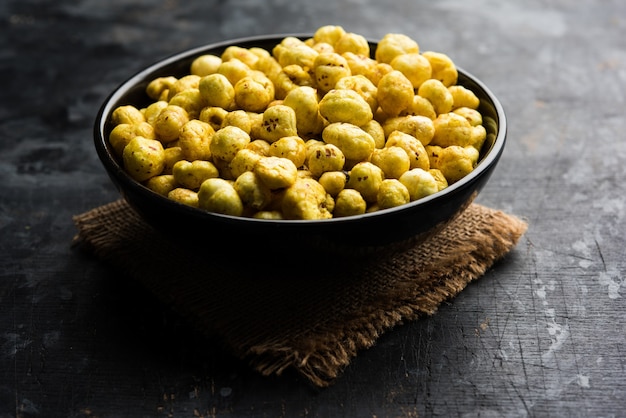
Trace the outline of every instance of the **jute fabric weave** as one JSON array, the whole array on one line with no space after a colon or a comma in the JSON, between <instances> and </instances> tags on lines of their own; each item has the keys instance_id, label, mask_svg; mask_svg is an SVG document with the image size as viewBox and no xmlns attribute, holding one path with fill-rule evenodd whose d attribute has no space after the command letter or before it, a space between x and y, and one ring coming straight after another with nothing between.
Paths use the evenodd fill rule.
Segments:
<instances>
[{"instance_id":1,"label":"jute fabric weave","mask_svg":"<svg viewBox=\"0 0 626 418\"><path fill-rule=\"evenodd\" d=\"M245 252L238 252L232 257L213 257L210 252L172 242L143 221L124 201L119 200L76 216L74 220L78 230L74 243L113 266L127 277L138 281L207 336L219 338L237 356L263 375L279 374L291 367L320 388L330 385L358 353L374 345L381 335L402 323L434 314L442 302L450 300L512 249L527 229L527 224L515 216L474 203L441 232L425 242L396 254L370 262L343 261L336 259L314 259L282 270L279 259L246 263Z\"/></svg>"}]
</instances>

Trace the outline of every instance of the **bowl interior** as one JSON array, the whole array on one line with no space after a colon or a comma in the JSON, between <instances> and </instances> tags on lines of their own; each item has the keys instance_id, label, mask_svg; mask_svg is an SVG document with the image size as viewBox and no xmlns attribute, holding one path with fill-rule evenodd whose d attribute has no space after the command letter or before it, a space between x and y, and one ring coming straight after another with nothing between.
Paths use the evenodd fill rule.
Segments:
<instances>
[{"instance_id":1,"label":"bowl interior","mask_svg":"<svg viewBox=\"0 0 626 418\"><path fill-rule=\"evenodd\" d=\"M316 251L351 254L368 254L395 247L401 247L421 241L438 231L468 206L487 181L502 153L506 137L506 118L501 105L495 96L480 80L458 67L458 84L470 89L479 97L481 111L488 136L481 152L478 165L470 174L440 192L402 206L356 216L316 221L280 220L260 220L211 213L175 202L153 192L127 175L108 142L108 137L112 128L111 115L114 109L121 105L131 104L140 108L152 103L145 93L146 85L156 77L169 76L180 77L189 73L191 62L197 57L204 54L220 55L228 46L259 47L270 50L286 36L295 36L305 39L311 35L289 34L244 38L203 46L176 54L156 63L137 73L114 90L101 107L96 120L94 136L96 150L111 179L125 199L152 225L173 239L202 246L216 245L221 248L232 248L244 245L262 252L273 251L293 252ZM376 46L376 42L370 42L372 54Z\"/></svg>"}]
</instances>

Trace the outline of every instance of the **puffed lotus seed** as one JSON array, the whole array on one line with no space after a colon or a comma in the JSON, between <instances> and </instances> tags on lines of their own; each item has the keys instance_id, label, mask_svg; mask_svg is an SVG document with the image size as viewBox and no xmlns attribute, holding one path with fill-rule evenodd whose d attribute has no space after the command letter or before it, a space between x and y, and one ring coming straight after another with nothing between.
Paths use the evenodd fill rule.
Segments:
<instances>
[{"instance_id":1,"label":"puffed lotus seed","mask_svg":"<svg viewBox=\"0 0 626 418\"><path fill-rule=\"evenodd\" d=\"M377 203L380 209L390 208L406 204L410 202L410 195L406 186L397 179L385 179L380 186L377 196Z\"/></svg>"},{"instance_id":2,"label":"puffed lotus seed","mask_svg":"<svg viewBox=\"0 0 626 418\"><path fill-rule=\"evenodd\" d=\"M431 65L432 71L432 78L440 81L447 87L449 87L456 84L458 79L458 71L453 61L445 54L438 52L430 51L426 51L421 54L427 58Z\"/></svg>"},{"instance_id":3,"label":"puffed lotus seed","mask_svg":"<svg viewBox=\"0 0 626 418\"><path fill-rule=\"evenodd\" d=\"M350 171L347 187L352 188L360 192L364 199L368 202L375 202L377 199L378 192L384 178L384 175L382 169L370 162L362 162L355 165Z\"/></svg>"},{"instance_id":4,"label":"puffed lotus seed","mask_svg":"<svg viewBox=\"0 0 626 418\"><path fill-rule=\"evenodd\" d=\"M390 64L397 56L409 53L419 53L419 46L417 42L406 35L395 33L388 33L380 39L375 53L375 57L378 62Z\"/></svg>"},{"instance_id":5,"label":"puffed lotus seed","mask_svg":"<svg viewBox=\"0 0 626 418\"><path fill-rule=\"evenodd\" d=\"M174 105L167 105L159 114L154 123L154 129L156 137L163 143L168 143L177 140L179 136L181 128L190 120L187 111L182 107Z\"/></svg>"},{"instance_id":6,"label":"puffed lotus seed","mask_svg":"<svg viewBox=\"0 0 626 418\"><path fill-rule=\"evenodd\" d=\"M123 161L125 169L133 179L142 182L162 173L165 161L165 155L163 146L158 140L150 139L137 136L130 141L123 151Z\"/></svg>"},{"instance_id":7,"label":"puffed lotus seed","mask_svg":"<svg viewBox=\"0 0 626 418\"><path fill-rule=\"evenodd\" d=\"M366 124L374 117L370 106L364 98L355 91L348 89L334 89L325 94L319 103L319 110L321 115L327 119L330 123L341 122L349 123L357 126L361 126Z\"/></svg>"},{"instance_id":8,"label":"puffed lotus seed","mask_svg":"<svg viewBox=\"0 0 626 418\"><path fill-rule=\"evenodd\" d=\"M335 200L335 206L333 214L336 217L344 217L365 214L367 207L367 203L358 190L354 189L343 189L338 194Z\"/></svg>"},{"instance_id":9,"label":"puffed lotus seed","mask_svg":"<svg viewBox=\"0 0 626 418\"><path fill-rule=\"evenodd\" d=\"M233 85L225 75L218 73L213 73L202 78L199 83L199 92L205 101L207 106L216 107L220 107L224 109L230 108L235 98L235 90Z\"/></svg>"},{"instance_id":10,"label":"puffed lotus seed","mask_svg":"<svg viewBox=\"0 0 626 418\"><path fill-rule=\"evenodd\" d=\"M261 139L263 139L270 143L272 143L285 136L297 136L296 112L291 107L283 105L277 105L268 108L263 113L263 119L260 131Z\"/></svg>"},{"instance_id":11,"label":"puffed lotus seed","mask_svg":"<svg viewBox=\"0 0 626 418\"><path fill-rule=\"evenodd\" d=\"M428 100L432 105L434 110L437 115L450 112L452 110L454 98L446 86L439 80L430 78L432 79L427 80L421 84L417 92L418 95Z\"/></svg>"},{"instance_id":12,"label":"puffed lotus seed","mask_svg":"<svg viewBox=\"0 0 626 418\"><path fill-rule=\"evenodd\" d=\"M439 185L431 173L420 168L415 168L404 173L399 179L399 180L408 190L411 202L426 196L433 194L439 191Z\"/></svg>"},{"instance_id":13,"label":"puffed lotus seed","mask_svg":"<svg viewBox=\"0 0 626 418\"><path fill-rule=\"evenodd\" d=\"M334 145L339 148L347 160L363 161L368 159L374 149L376 144L372 136L357 126L349 123L331 123L322 131L322 138L326 143Z\"/></svg>"},{"instance_id":14,"label":"puffed lotus seed","mask_svg":"<svg viewBox=\"0 0 626 418\"><path fill-rule=\"evenodd\" d=\"M175 180L181 186L191 190L197 190L206 179L219 177L219 173L215 165L209 161L197 160L190 162L185 160L181 160L174 164L172 172Z\"/></svg>"},{"instance_id":15,"label":"puffed lotus seed","mask_svg":"<svg viewBox=\"0 0 626 418\"><path fill-rule=\"evenodd\" d=\"M378 101L380 106L385 113L390 116L396 116L408 108L412 103L414 94L414 90L410 80L400 71L394 70L383 76L378 84Z\"/></svg>"},{"instance_id":16,"label":"puffed lotus seed","mask_svg":"<svg viewBox=\"0 0 626 418\"><path fill-rule=\"evenodd\" d=\"M216 158L226 162L230 162L240 150L245 148L250 142L250 136L244 131L242 129L235 126L225 126L214 133L211 139L210 146L211 154Z\"/></svg>"},{"instance_id":17,"label":"puffed lotus seed","mask_svg":"<svg viewBox=\"0 0 626 418\"><path fill-rule=\"evenodd\" d=\"M198 57L192 61L190 68L190 73L194 75L200 76L204 76L214 74L219 66L222 62L221 58L215 55L210 54L206 54Z\"/></svg>"},{"instance_id":18,"label":"puffed lotus seed","mask_svg":"<svg viewBox=\"0 0 626 418\"><path fill-rule=\"evenodd\" d=\"M226 180L219 178L212 178L204 181L201 186L197 194L199 207L208 211L226 215L239 216L243 215L243 203L237 192L232 184Z\"/></svg>"}]
</instances>

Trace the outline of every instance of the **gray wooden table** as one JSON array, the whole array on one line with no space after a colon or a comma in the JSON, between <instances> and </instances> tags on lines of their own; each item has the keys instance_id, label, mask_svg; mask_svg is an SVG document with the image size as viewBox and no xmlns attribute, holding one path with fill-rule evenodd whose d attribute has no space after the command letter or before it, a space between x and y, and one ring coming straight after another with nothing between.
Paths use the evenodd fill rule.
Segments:
<instances>
[{"instance_id":1,"label":"gray wooden table","mask_svg":"<svg viewBox=\"0 0 626 418\"><path fill-rule=\"evenodd\" d=\"M0 98L0 417L235 416L414 416L578 416L617 417L626 415L626 261L626 3L617 0L572 2L529 0L522 4L482 0L433 2L405 0L391 2L359 1L123 1L109 2L8 0L0 6ZM215 345L192 332L187 324L140 288L92 258L70 248L75 229L71 217L119 197L100 165L92 145L92 126L97 111L108 92L137 70L172 53L210 42L257 34L307 32L331 23L374 39L396 31L416 38L422 48L447 52L459 66L482 79L502 101L509 119L509 141L500 165L477 201L527 219L529 230L513 253L428 319L403 325L383 336L376 346L360 354L333 387L318 391L293 374L263 379Z\"/></svg>"}]
</instances>

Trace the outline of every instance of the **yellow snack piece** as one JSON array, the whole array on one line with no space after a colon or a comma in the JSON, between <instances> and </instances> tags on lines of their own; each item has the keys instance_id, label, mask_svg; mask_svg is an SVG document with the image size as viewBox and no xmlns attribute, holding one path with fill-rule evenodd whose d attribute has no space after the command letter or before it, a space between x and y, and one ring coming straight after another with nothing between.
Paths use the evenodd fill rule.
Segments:
<instances>
[{"instance_id":1,"label":"yellow snack piece","mask_svg":"<svg viewBox=\"0 0 626 418\"><path fill-rule=\"evenodd\" d=\"M386 138L384 130L381 124L377 121L373 119L366 124L360 127L364 131L370 135L374 140L375 144L375 148L383 148L386 142Z\"/></svg>"},{"instance_id":2,"label":"yellow snack piece","mask_svg":"<svg viewBox=\"0 0 626 418\"><path fill-rule=\"evenodd\" d=\"M189 89L197 89L199 84L200 77L195 75L190 74L182 77L178 79L173 83L169 89L167 97L168 101L172 99L177 94Z\"/></svg>"},{"instance_id":3,"label":"yellow snack piece","mask_svg":"<svg viewBox=\"0 0 626 418\"><path fill-rule=\"evenodd\" d=\"M353 167L350 171L347 187L357 190L367 202L376 202L378 191L382 183L384 176L383 171L377 166L369 162L360 162Z\"/></svg>"},{"instance_id":4,"label":"yellow snack piece","mask_svg":"<svg viewBox=\"0 0 626 418\"><path fill-rule=\"evenodd\" d=\"M435 130L431 143L433 145L437 145L443 147L447 147L453 145L464 147L472 144L472 127L467 119L462 116L455 113L446 113L438 115L438 116L433 123Z\"/></svg>"},{"instance_id":5,"label":"yellow snack piece","mask_svg":"<svg viewBox=\"0 0 626 418\"><path fill-rule=\"evenodd\" d=\"M472 133L470 142L472 147L479 151L482 149L483 145L487 138L487 134L486 130L483 125L479 125L475 126L472 126Z\"/></svg>"},{"instance_id":6,"label":"yellow snack piece","mask_svg":"<svg viewBox=\"0 0 626 418\"><path fill-rule=\"evenodd\" d=\"M318 179L318 182L323 186L327 193L334 197L336 196L344 189L347 182L347 176L345 172L341 171L326 171L321 174Z\"/></svg>"},{"instance_id":7,"label":"yellow snack piece","mask_svg":"<svg viewBox=\"0 0 626 418\"><path fill-rule=\"evenodd\" d=\"M391 63L396 56L409 53L418 53L420 52L418 43L408 36L403 34L393 33L388 33L379 40L375 54L376 61L387 64Z\"/></svg>"},{"instance_id":8,"label":"yellow snack piece","mask_svg":"<svg viewBox=\"0 0 626 418\"><path fill-rule=\"evenodd\" d=\"M315 43L326 43L332 46L334 46L341 37L346 33L344 29L340 26L330 25L327 25L320 27L315 31L313 35L313 39Z\"/></svg>"},{"instance_id":9,"label":"yellow snack piece","mask_svg":"<svg viewBox=\"0 0 626 418\"><path fill-rule=\"evenodd\" d=\"M159 141L138 136L135 136L124 149L123 154L123 161L124 167L130 176L137 181L142 182L161 173L164 167L165 157L163 146Z\"/></svg>"},{"instance_id":10,"label":"yellow snack piece","mask_svg":"<svg viewBox=\"0 0 626 418\"><path fill-rule=\"evenodd\" d=\"M458 71L454 63L450 57L443 53L431 51L426 51L421 54L430 62L432 70L432 78L440 81L447 87L457 84L458 79Z\"/></svg>"},{"instance_id":11,"label":"yellow snack piece","mask_svg":"<svg viewBox=\"0 0 626 418\"><path fill-rule=\"evenodd\" d=\"M211 54L206 54L198 57L193 60L190 67L190 73L201 77L212 74L216 73L219 66L222 62L221 58L215 55Z\"/></svg>"},{"instance_id":12,"label":"yellow snack piece","mask_svg":"<svg viewBox=\"0 0 626 418\"><path fill-rule=\"evenodd\" d=\"M284 99L289 92L299 86L314 86L314 79L309 71L297 64L293 64L281 68L281 71L277 74L273 80L272 80L275 86L275 95L276 99Z\"/></svg>"},{"instance_id":13,"label":"yellow snack piece","mask_svg":"<svg viewBox=\"0 0 626 418\"><path fill-rule=\"evenodd\" d=\"M262 128L263 120L263 113L247 112L248 117L250 125L250 135L252 140L259 139L259 134Z\"/></svg>"},{"instance_id":14,"label":"yellow snack piece","mask_svg":"<svg viewBox=\"0 0 626 418\"><path fill-rule=\"evenodd\" d=\"M152 177L146 181L145 185L151 190L159 194L167 197L169 193L177 187L176 181L173 175L169 174L164 174Z\"/></svg>"},{"instance_id":15,"label":"yellow snack piece","mask_svg":"<svg viewBox=\"0 0 626 418\"><path fill-rule=\"evenodd\" d=\"M383 128L386 136L390 136L392 132L397 131L409 134L419 140L423 145L427 145L431 142L435 132L434 122L431 119L424 116L398 116L400 117L390 118L386 120Z\"/></svg>"},{"instance_id":16,"label":"yellow snack piece","mask_svg":"<svg viewBox=\"0 0 626 418\"><path fill-rule=\"evenodd\" d=\"M280 220L284 219L281 212L279 211L259 211L255 213L254 212L253 218L257 219L274 220Z\"/></svg>"},{"instance_id":17,"label":"yellow snack piece","mask_svg":"<svg viewBox=\"0 0 626 418\"><path fill-rule=\"evenodd\" d=\"M314 50L320 54L325 53L331 53L335 52L333 46L329 44L324 42L319 42L321 43L315 43L311 45Z\"/></svg>"},{"instance_id":18,"label":"yellow snack piece","mask_svg":"<svg viewBox=\"0 0 626 418\"><path fill-rule=\"evenodd\" d=\"M260 48L251 48L251 52L260 49L265 52L264 54L256 53L259 58L256 63L255 70L260 71L264 74L275 84L276 76L282 71L282 67L274 57L267 51Z\"/></svg>"},{"instance_id":19,"label":"yellow snack piece","mask_svg":"<svg viewBox=\"0 0 626 418\"><path fill-rule=\"evenodd\" d=\"M337 53L322 53L317 55L314 61L314 71L316 86L321 92L325 93L335 88L336 83L343 78L351 75L351 71L347 61L344 57Z\"/></svg>"},{"instance_id":20,"label":"yellow snack piece","mask_svg":"<svg viewBox=\"0 0 626 418\"><path fill-rule=\"evenodd\" d=\"M355 91L348 89L334 89L325 94L319 104L319 110L321 115L331 123L339 122L343 122L358 126L366 125L374 116L370 106L360 94Z\"/></svg>"},{"instance_id":21,"label":"yellow snack piece","mask_svg":"<svg viewBox=\"0 0 626 418\"><path fill-rule=\"evenodd\" d=\"M452 95L453 99L453 109L464 108L477 109L480 104L480 100L475 93L463 86L459 85L452 85L448 87L448 89Z\"/></svg>"},{"instance_id":22,"label":"yellow snack piece","mask_svg":"<svg viewBox=\"0 0 626 418\"><path fill-rule=\"evenodd\" d=\"M339 148L347 160L363 161L368 159L374 149L376 144L372 136L357 126L349 123L339 123L332 123L325 128L322 133L322 138L326 143L334 145Z\"/></svg>"},{"instance_id":23,"label":"yellow snack piece","mask_svg":"<svg viewBox=\"0 0 626 418\"><path fill-rule=\"evenodd\" d=\"M252 117L253 113L247 112L243 110L235 110L227 113L224 117L222 121L221 128L228 126L234 126L239 128L245 132L250 135L252 131Z\"/></svg>"},{"instance_id":24,"label":"yellow snack piece","mask_svg":"<svg viewBox=\"0 0 626 418\"><path fill-rule=\"evenodd\" d=\"M221 107L217 106L206 106L200 113L198 119L211 125L212 128L216 131L222 127L224 119L225 119L229 112L225 109Z\"/></svg>"},{"instance_id":25,"label":"yellow snack piece","mask_svg":"<svg viewBox=\"0 0 626 418\"><path fill-rule=\"evenodd\" d=\"M346 89L354 91L360 95L367 103L370 107L373 114L378 108L378 101L377 97L378 91L377 86L372 83L368 78L363 75L350 75L342 78L335 84L335 89Z\"/></svg>"},{"instance_id":26,"label":"yellow snack piece","mask_svg":"<svg viewBox=\"0 0 626 418\"><path fill-rule=\"evenodd\" d=\"M256 64L259 59L259 56L249 49L234 45L230 45L223 52L221 56L222 61L229 61L233 59L237 59L245 64L250 68L254 68Z\"/></svg>"},{"instance_id":27,"label":"yellow snack piece","mask_svg":"<svg viewBox=\"0 0 626 418\"><path fill-rule=\"evenodd\" d=\"M237 152L234 158L230 161L229 166L231 175L233 178L237 178L244 173L249 171L253 171L256 165L260 160L263 156L253 150L249 148L244 148Z\"/></svg>"},{"instance_id":28,"label":"yellow snack piece","mask_svg":"<svg viewBox=\"0 0 626 418\"><path fill-rule=\"evenodd\" d=\"M197 192L198 200L198 207L211 212L234 216L242 216L244 207L241 200L232 183L221 178L211 178L204 181Z\"/></svg>"},{"instance_id":29,"label":"yellow snack piece","mask_svg":"<svg viewBox=\"0 0 626 418\"><path fill-rule=\"evenodd\" d=\"M184 188L175 188L168 193L167 197L170 199L189 206L194 207L198 207L199 203L198 194L194 191Z\"/></svg>"},{"instance_id":30,"label":"yellow snack piece","mask_svg":"<svg viewBox=\"0 0 626 418\"><path fill-rule=\"evenodd\" d=\"M159 101L167 101L169 94L170 89L172 89L177 80L174 76L169 76L167 77L160 77L156 78L149 83L146 88L146 93L151 99Z\"/></svg>"},{"instance_id":31,"label":"yellow snack piece","mask_svg":"<svg viewBox=\"0 0 626 418\"><path fill-rule=\"evenodd\" d=\"M146 122L154 126L154 122L155 122L159 114L162 110L168 106L168 102L164 100L157 100L156 102L152 103L145 108L143 110L144 117Z\"/></svg>"},{"instance_id":32,"label":"yellow snack piece","mask_svg":"<svg viewBox=\"0 0 626 418\"><path fill-rule=\"evenodd\" d=\"M226 77L232 86L236 85L238 81L245 77L250 75L252 69L239 59L234 58L228 61L222 63L217 69L217 73L222 75Z\"/></svg>"},{"instance_id":33,"label":"yellow snack piece","mask_svg":"<svg viewBox=\"0 0 626 418\"><path fill-rule=\"evenodd\" d=\"M113 147L115 154L119 157L121 157L126 146L134 137L139 136L150 139L155 139L154 127L146 122L140 122L137 124L121 123L113 128L109 135L109 142Z\"/></svg>"},{"instance_id":34,"label":"yellow snack piece","mask_svg":"<svg viewBox=\"0 0 626 418\"><path fill-rule=\"evenodd\" d=\"M378 84L378 101L380 106L385 113L390 116L397 116L411 105L414 94L413 86L406 76L399 71L393 70L383 76Z\"/></svg>"},{"instance_id":35,"label":"yellow snack piece","mask_svg":"<svg viewBox=\"0 0 626 418\"><path fill-rule=\"evenodd\" d=\"M177 146L171 146L164 149L165 159L164 167L162 173L163 174L172 174L173 166L178 161L185 159L181 148Z\"/></svg>"},{"instance_id":36,"label":"yellow snack piece","mask_svg":"<svg viewBox=\"0 0 626 418\"><path fill-rule=\"evenodd\" d=\"M256 139L252 141L246 146L246 149L248 149L252 151L261 156L269 156L269 151L270 145L267 141L259 139Z\"/></svg>"},{"instance_id":37,"label":"yellow snack piece","mask_svg":"<svg viewBox=\"0 0 626 418\"><path fill-rule=\"evenodd\" d=\"M438 169L442 172L449 184L451 184L461 179L473 171L478 159L478 151L472 147L463 147L454 145L438 150L434 168Z\"/></svg>"},{"instance_id":38,"label":"yellow snack piece","mask_svg":"<svg viewBox=\"0 0 626 418\"><path fill-rule=\"evenodd\" d=\"M362 75L366 77L371 80L370 76L376 72L376 68L377 62L368 55L360 55L350 52L346 52L341 54L346 60L350 68L352 75ZM375 85L378 83L374 83Z\"/></svg>"},{"instance_id":39,"label":"yellow snack piece","mask_svg":"<svg viewBox=\"0 0 626 418\"><path fill-rule=\"evenodd\" d=\"M437 184L439 192L447 187L448 187L448 181L440 170L431 168L427 171L433 176Z\"/></svg>"},{"instance_id":40,"label":"yellow snack piece","mask_svg":"<svg viewBox=\"0 0 626 418\"><path fill-rule=\"evenodd\" d=\"M177 144L180 148L185 159L190 161L199 160L211 160L211 154L210 145L212 136L215 132L213 128L207 123L196 119L192 119L186 123L181 127Z\"/></svg>"},{"instance_id":41,"label":"yellow snack piece","mask_svg":"<svg viewBox=\"0 0 626 418\"><path fill-rule=\"evenodd\" d=\"M201 78L198 89L206 104L206 106L215 107L226 109L230 108L235 99L235 91L233 85L225 75L218 73L214 73Z\"/></svg>"},{"instance_id":42,"label":"yellow snack piece","mask_svg":"<svg viewBox=\"0 0 626 418\"><path fill-rule=\"evenodd\" d=\"M194 119L198 117L200 112L206 105L205 101L200 93L199 89L194 88L185 90L177 94L170 99L168 104L178 106L182 108L187 112L189 119Z\"/></svg>"},{"instance_id":43,"label":"yellow snack piece","mask_svg":"<svg viewBox=\"0 0 626 418\"><path fill-rule=\"evenodd\" d=\"M309 170L314 177L320 177L323 173L331 171L338 171L343 169L345 164L345 156L341 150L336 146L330 143L321 143L320 145L313 147L309 146L306 163Z\"/></svg>"},{"instance_id":44,"label":"yellow snack piece","mask_svg":"<svg viewBox=\"0 0 626 418\"><path fill-rule=\"evenodd\" d=\"M369 44L365 37L361 35L354 33L350 32L346 32L341 36L333 46L335 51L339 54L343 54L349 52L359 55L368 56L370 55L370 49Z\"/></svg>"},{"instance_id":45,"label":"yellow snack piece","mask_svg":"<svg viewBox=\"0 0 626 418\"><path fill-rule=\"evenodd\" d=\"M371 162L382 169L385 178L399 178L402 174L410 169L410 160L409 156L405 150L398 146L390 146L379 149L375 149L371 157Z\"/></svg>"},{"instance_id":46,"label":"yellow snack piece","mask_svg":"<svg viewBox=\"0 0 626 418\"><path fill-rule=\"evenodd\" d=\"M396 146L401 148L406 152L409 157L410 165L410 169L419 168L426 170L430 169L430 162L425 147L418 139L411 135L400 131L393 131L388 138L385 147L389 147Z\"/></svg>"},{"instance_id":47,"label":"yellow snack piece","mask_svg":"<svg viewBox=\"0 0 626 418\"><path fill-rule=\"evenodd\" d=\"M416 115L418 116L408 116L403 118L398 125L398 130L411 135L420 141L424 146L429 144L433 139L435 132L435 126L432 120L428 117Z\"/></svg>"},{"instance_id":48,"label":"yellow snack piece","mask_svg":"<svg viewBox=\"0 0 626 418\"><path fill-rule=\"evenodd\" d=\"M418 116L422 116L427 117L433 121L437 115L434 108L432 103L426 98L419 95L420 94L414 94L412 101L408 108L401 112L401 115Z\"/></svg>"},{"instance_id":49,"label":"yellow snack piece","mask_svg":"<svg viewBox=\"0 0 626 418\"><path fill-rule=\"evenodd\" d=\"M173 176L177 184L185 188L192 190L197 190L206 179L219 177L219 173L214 164L208 161L196 160L191 162L184 160L180 160L174 164L172 171Z\"/></svg>"},{"instance_id":50,"label":"yellow snack piece","mask_svg":"<svg viewBox=\"0 0 626 418\"><path fill-rule=\"evenodd\" d=\"M259 178L255 172L247 171L238 176L235 182L234 187L245 206L251 207L257 211L264 209L272 200L272 192Z\"/></svg>"},{"instance_id":51,"label":"yellow snack piece","mask_svg":"<svg viewBox=\"0 0 626 418\"><path fill-rule=\"evenodd\" d=\"M390 63L392 68L401 72L407 77L415 89L419 88L423 82L431 78L432 74L432 69L429 61L422 55L418 53L404 53L396 56Z\"/></svg>"},{"instance_id":52,"label":"yellow snack piece","mask_svg":"<svg viewBox=\"0 0 626 418\"><path fill-rule=\"evenodd\" d=\"M377 204L380 209L385 209L403 205L410 202L410 195L406 186L397 179L384 179L380 187L377 196Z\"/></svg>"},{"instance_id":53,"label":"yellow snack piece","mask_svg":"<svg viewBox=\"0 0 626 418\"><path fill-rule=\"evenodd\" d=\"M112 121L114 125L123 124L137 125L142 122L145 122L145 118L143 114L140 110L135 107L131 105L125 105L117 107L111 114Z\"/></svg>"},{"instance_id":54,"label":"yellow snack piece","mask_svg":"<svg viewBox=\"0 0 626 418\"><path fill-rule=\"evenodd\" d=\"M287 188L282 199L281 209L283 214L286 219L295 219L306 220L327 219L331 218L332 214L327 207L330 197L326 192L322 185L315 180L310 178L299 178L291 187Z\"/></svg>"},{"instance_id":55,"label":"yellow snack piece","mask_svg":"<svg viewBox=\"0 0 626 418\"><path fill-rule=\"evenodd\" d=\"M219 177L226 180L233 181L236 179L236 175L233 174L231 167L232 160L230 161L226 161L219 158L212 158L212 162L217 168L220 175Z\"/></svg>"},{"instance_id":56,"label":"yellow snack piece","mask_svg":"<svg viewBox=\"0 0 626 418\"><path fill-rule=\"evenodd\" d=\"M298 177L298 170L294 163L290 159L278 157L269 156L267 157L262 157L257 163L254 168L254 172L265 185L270 189L279 189L288 187L294 184Z\"/></svg>"},{"instance_id":57,"label":"yellow snack piece","mask_svg":"<svg viewBox=\"0 0 626 418\"><path fill-rule=\"evenodd\" d=\"M282 42L273 48L273 55L282 67L286 67L290 65L297 65L305 69L312 69L314 66L314 62L318 52L311 47L307 45L302 41L294 37L286 37Z\"/></svg>"},{"instance_id":58,"label":"yellow snack piece","mask_svg":"<svg viewBox=\"0 0 626 418\"><path fill-rule=\"evenodd\" d=\"M410 201L414 201L426 196L433 194L439 191L439 185L438 183L430 172L419 168L414 168L404 173L398 180L405 186L409 193Z\"/></svg>"},{"instance_id":59,"label":"yellow snack piece","mask_svg":"<svg viewBox=\"0 0 626 418\"><path fill-rule=\"evenodd\" d=\"M154 123L154 131L157 139L164 143L168 143L177 140L181 129L189 120L189 116L186 110L179 106L173 105L167 105L159 114Z\"/></svg>"},{"instance_id":60,"label":"yellow snack piece","mask_svg":"<svg viewBox=\"0 0 626 418\"><path fill-rule=\"evenodd\" d=\"M259 134L261 139L263 139L270 143L272 143L283 137L290 136L297 136L296 112L291 107L283 105L276 105L271 107L270 107L263 112L263 122Z\"/></svg>"},{"instance_id":61,"label":"yellow snack piece","mask_svg":"<svg viewBox=\"0 0 626 418\"><path fill-rule=\"evenodd\" d=\"M367 203L360 193L354 189L347 189L347 188L340 191L336 197L333 212L333 217L343 217L359 215L366 213L367 207Z\"/></svg>"},{"instance_id":62,"label":"yellow snack piece","mask_svg":"<svg viewBox=\"0 0 626 418\"><path fill-rule=\"evenodd\" d=\"M296 118L296 125L297 133L303 137L308 137L321 133L325 125L324 119L320 114L317 93L315 89L309 86L297 86L286 95L283 101L283 105L290 107L294 110Z\"/></svg>"},{"instance_id":63,"label":"yellow snack piece","mask_svg":"<svg viewBox=\"0 0 626 418\"><path fill-rule=\"evenodd\" d=\"M482 126L483 122L482 114L477 110L466 107L461 107L453 110L453 113L460 115L467 119L471 126Z\"/></svg>"},{"instance_id":64,"label":"yellow snack piece","mask_svg":"<svg viewBox=\"0 0 626 418\"><path fill-rule=\"evenodd\" d=\"M235 101L236 104L239 108L249 112L261 112L265 110L269 104L274 98L274 94L273 85L271 90L267 84L271 84L268 78L266 82L258 78L247 76L239 80L234 87Z\"/></svg>"},{"instance_id":65,"label":"yellow snack piece","mask_svg":"<svg viewBox=\"0 0 626 418\"><path fill-rule=\"evenodd\" d=\"M420 86L417 92L418 95L429 100L432 105L434 110L437 115L450 112L453 106L453 96L445 85L441 81L434 79L429 79Z\"/></svg>"},{"instance_id":66,"label":"yellow snack piece","mask_svg":"<svg viewBox=\"0 0 626 418\"><path fill-rule=\"evenodd\" d=\"M349 89L333 89L326 94L319 102L319 113L331 123L343 122L358 126L364 125L374 118L370 106L361 95L354 91Z\"/></svg>"},{"instance_id":67,"label":"yellow snack piece","mask_svg":"<svg viewBox=\"0 0 626 418\"><path fill-rule=\"evenodd\" d=\"M270 145L269 154L271 156L286 158L292 161L296 167L300 167L305 163L306 157L306 148L304 140L297 136L288 136L279 139Z\"/></svg>"},{"instance_id":68,"label":"yellow snack piece","mask_svg":"<svg viewBox=\"0 0 626 418\"><path fill-rule=\"evenodd\" d=\"M214 133L211 139L210 146L210 150L213 157L222 160L226 162L230 162L240 150L245 148L250 142L250 136L243 130L235 126L225 126Z\"/></svg>"}]
</instances>

